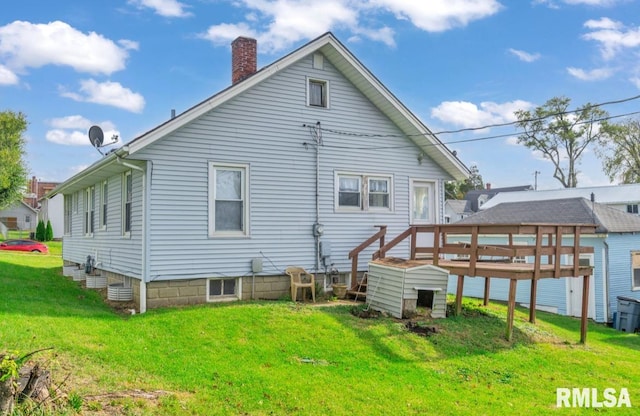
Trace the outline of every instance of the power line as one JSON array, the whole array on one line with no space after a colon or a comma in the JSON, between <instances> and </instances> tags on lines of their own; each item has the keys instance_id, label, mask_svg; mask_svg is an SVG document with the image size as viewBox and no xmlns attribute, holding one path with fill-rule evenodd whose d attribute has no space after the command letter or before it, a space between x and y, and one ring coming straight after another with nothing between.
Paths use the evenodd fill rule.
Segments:
<instances>
[{"instance_id":1,"label":"power line","mask_svg":"<svg viewBox=\"0 0 640 416\"><path fill-rule=\"evenodd\" d=\"M630 97L616 100L611 100L596 104L590 104L579 109L564 111L550 114L543 117L532 118L509 122L501 123L496 123L482 126L465 128L456 130L445 130L436 132L432 132L424 134L407 135L389 134L363 133L350 131L344 131L322 127L321 130L326 132L345 136L362 137L382 138L389 137L420 137L459 133L463 132L480 130L499 127L513 126L523 122L540 121L551 117L576 113L589 109L607 105L618 104L635 100L640 98L640 95ZM620 116L614 116L602 119L603 120L611 118L622 117ZM633 112L625 115L630 115L637 114L637 112Z\"/></svg>"},{"instance_id":2,"label":"power line","mask_svg":"<svg viewBox=\"0 0 640 416\"><path fill-rule=\"evenodd\" d=\"M451 141L425 144L427 146L444 146L452 144L465 143L489 140L499 138L509 137L517 135L519 133L510 133L504 134L470 138L470 139L453 140ZM352 150L383 150L394 149L411 148L415 145L397 146L372 146L368 147L356 146L340 146L325 144L324 147L337 149ZM605 117L590 121L584 121L576 124L584 124L592 122L597 122L639 114L640 114L640 111L633 112ZM380 136L383 137L406 137L404 136ZM371 137L370 135L365 137Z\"/></svg>"}]
</instances>

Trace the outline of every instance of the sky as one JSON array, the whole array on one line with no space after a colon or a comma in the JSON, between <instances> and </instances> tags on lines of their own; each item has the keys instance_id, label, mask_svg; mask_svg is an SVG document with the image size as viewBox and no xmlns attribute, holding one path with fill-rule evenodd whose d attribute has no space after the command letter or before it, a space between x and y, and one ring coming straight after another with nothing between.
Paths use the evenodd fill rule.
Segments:
<instances>
[{"instance_id":1,"label":"sky","mask_svg":"<svg viewBox=\"0 0 640 416\"><path fill-rule=\"evenodd\" d=\"M122 0L98 1L72 0L24 0L7 2L0 15L0 111L24 112L28 120L26 155L29 173L43 181L63 181L103 157L89 142L87 134L91 125L99 125L105 132L105 144L117 135L118 143L102 150L120 146L169 119L172 109L180 113L231 85L230 42L238 36L255 37L258 42L258 68L264 67L329 30L401 101L468 166L476 165L485 182L497 187L532 185L544 190L562 187L553 176L553 165L538 154L517 143L518 130L513 126L477 128L516 121L515 110L531 110L560 95L571 99L570 110L583 105L623 101L601 106L617 122L640 110L640 68L640 5L638 0ZM578 187L610 185L592 148L588 150L579 166Z\"/></svg>"}]
</instances>

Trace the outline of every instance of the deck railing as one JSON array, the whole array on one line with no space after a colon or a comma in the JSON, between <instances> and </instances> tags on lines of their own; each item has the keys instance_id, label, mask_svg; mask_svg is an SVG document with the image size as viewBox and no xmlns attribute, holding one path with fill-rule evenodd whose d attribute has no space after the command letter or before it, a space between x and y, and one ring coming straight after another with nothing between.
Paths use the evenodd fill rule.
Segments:
<instances>
[{"instance_id":1,"label":"deck railing","mask_svg":"<svg viewBox=\"0 0 640 416\"><path fill-rule=\"evenodd\" d=\"M356 290L358 285L357 277L358 269L358 262L359 254L367 248L377 241L379 241L379 245L380 249L375 253L378 253L385 245L385 237L387 229L387 225L378 225L374 227L379 228L379 231L355 248L349 252L348 257L352 260L351 279L351 290ZM379 256L374 253L373 258L375 261Z\"/></svg>"}]
</instances>

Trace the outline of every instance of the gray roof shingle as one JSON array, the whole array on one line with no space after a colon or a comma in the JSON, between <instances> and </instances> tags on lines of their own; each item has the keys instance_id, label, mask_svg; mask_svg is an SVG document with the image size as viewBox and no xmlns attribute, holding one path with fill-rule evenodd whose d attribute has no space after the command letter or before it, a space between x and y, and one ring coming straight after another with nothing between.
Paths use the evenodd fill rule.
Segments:
<instances>
[{"instance_id":1,"label":"gray roof shingle","mask_svg":"<svg viewBox=\"0 0 640 416\"><path fill-rule=\"evenodd\" d=\"M596 233L613 233L640 232L640 216L632 214L601 204L591 202L584 198L570 198L564 199L529 201L503 203L472 215L457 222L459 224L510 224L533 223L576 224L597 224Z\"/></svg>"}]
</instances>

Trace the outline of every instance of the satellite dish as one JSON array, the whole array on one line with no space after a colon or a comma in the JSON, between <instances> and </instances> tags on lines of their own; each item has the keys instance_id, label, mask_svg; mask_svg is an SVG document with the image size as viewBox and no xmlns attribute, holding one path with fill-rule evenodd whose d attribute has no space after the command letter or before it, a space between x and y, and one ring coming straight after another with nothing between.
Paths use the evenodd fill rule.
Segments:
<instances>
[{"instance_id":1,"label":"satellite dish","mask_svg":"<svg viewBox=\"0 0 640 416\"><path fill-rule=\"evenodd\" d=\"M95 125L90 128L88 133L89 139L92 145L96 148L98 148L102 146L104 139L104 134L102 130L99 126Z\"/></svg>"}]
</instances>

